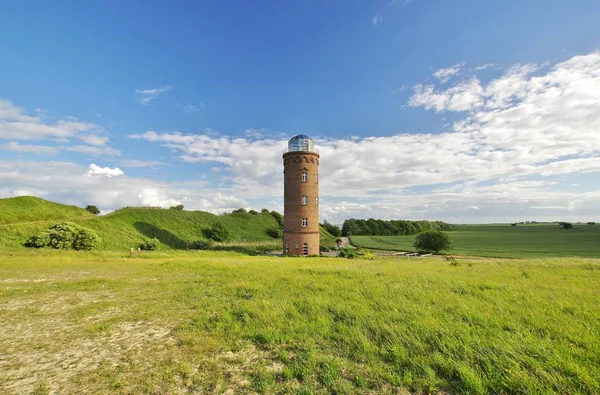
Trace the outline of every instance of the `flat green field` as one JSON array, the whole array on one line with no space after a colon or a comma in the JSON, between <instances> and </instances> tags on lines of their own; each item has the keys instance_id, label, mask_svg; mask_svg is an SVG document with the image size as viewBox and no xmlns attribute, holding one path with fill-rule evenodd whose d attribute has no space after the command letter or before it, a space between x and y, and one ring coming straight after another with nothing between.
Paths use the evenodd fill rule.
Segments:
<instances>
[{"instance_id":1,"label":"flat green field","mask_svg":"<svg viewBox=\"0 0 600 395\"><path fill-rule=\"evenodd\" d=\"M454 246L453 254L462 255L515 258L526 257L560 257L575 256L600 258L600 225L573 224L574 229L563 229L556 224L545 224L523 225L513 227L508 224L494 224L492 225L459 225L448 233L453 240ZM413 243L416 236L351 236L351 243L355 246L374 249L405 251L414 251Z\"/></svg>"},{"instance_id":2,"label":"flat green field","mask_svg":"<svg viewBox=\"0 0 600 395\"><path fill-rule=\"evenodd\" d=\"M112 252L88 253L43 251L0 253L0 393L205 393L391 393L443 391L453 393L600 393L600 260L575 258L513 260L491 259L461 259L455 267L440 259L406 260L347 260L339 258L304 258L252 257L231 252L159 252L132 259Z\"/></svg>"}]
</instances>

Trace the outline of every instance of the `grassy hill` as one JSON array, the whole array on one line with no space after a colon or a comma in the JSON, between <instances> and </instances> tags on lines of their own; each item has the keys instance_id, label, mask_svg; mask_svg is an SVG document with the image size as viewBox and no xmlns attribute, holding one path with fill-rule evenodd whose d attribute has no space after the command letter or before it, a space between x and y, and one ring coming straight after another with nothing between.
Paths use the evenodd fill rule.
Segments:
<instances>
[{"instance_id":1,"label":"grassy hill","mask_svg":"<svg viewBox=\"0 0 600 395\"><path fill-rule=\"evenodd\" d=\"M453 254L511 258L576 256L587 257L600 257L600 225L573 224L573 229L564 229L555 223L521 225L514 227L509 224L469 225L459 225L448 233L452 239L454 244ZM351 236L351 243L356 246L367 248L386 250L409 251L414 251L413 243L416 236Z\"/></svg>"},{"instance_id":2,"label":"grassy hill","mask_svg":"<svg viewBox=\"0 0 600 395\"><path fill-rule=\"evenodd\" d=\"M98 248L105 250L126 250L132 247L137 247L144 239L155 237L161 241L161 248L186 249L191 242L208 239L210 230L215 222L219 221L230 231L230 241L216 244L216 249L225 249L251 251L257 249L272 249L281 248L281 240L272 238L267 234L268 230L279 226L275 218L267 213L251 214L243 213L217 215L200 211L186 211L163 209L125 208L104 216L94 216L82 209L49 202L36 198L27 198L38 201L39 210L33 206L25 220L17 221L18 215L5 216L13 221L0 226L0 248L20 248L25 241L43 229L63 219L70 219L74 222L95 230L103 240ZM0 199L0 213L9 212L24 198ZM322 245L332 246L335 239L322 229ZM48 217L51 210L46 207L53 207L54 217ZM40 210L40 217L35 215Z\"/></svg>"},{"instance_id":3,"label":"grassy hill","mask_svg":"<svg viewBox=\"0 0 600 395\"><path fill-rule=\"evenodd\" d=\"M0 225L38 221L67 219L92 217L92 214L81 208L52 202L39 198L31 196L22 196L13 198L0 199Z\"/></svg>"}]
</instances>

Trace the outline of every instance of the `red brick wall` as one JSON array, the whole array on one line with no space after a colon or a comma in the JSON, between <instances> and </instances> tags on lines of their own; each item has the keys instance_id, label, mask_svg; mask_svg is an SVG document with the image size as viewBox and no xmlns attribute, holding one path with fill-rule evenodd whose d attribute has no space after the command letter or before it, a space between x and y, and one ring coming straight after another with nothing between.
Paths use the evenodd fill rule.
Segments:
<instances>
[{"instance_id":1,"label":"red brick wall","mask_svg":"<svg viewBox=\"0 0 600 395\"><path fill-rule=\"evenodd\" d=\"M284 248L287 242L289 255L303 255L303 243L308 243L308 255L318 255L320 239L319 230L319 208L315 202L318 196L318 185L316 177L318 176L319 154L311 152L288 152L283 155L284 166ZM302 218L307 218L308 222L307 227L302 227ZM302 181L302 172L308 173L306 182ZM302 196L307 196L307 205L302 205ZM294 247L297 242L300 248Z\"/></svg>"}]
</instances>

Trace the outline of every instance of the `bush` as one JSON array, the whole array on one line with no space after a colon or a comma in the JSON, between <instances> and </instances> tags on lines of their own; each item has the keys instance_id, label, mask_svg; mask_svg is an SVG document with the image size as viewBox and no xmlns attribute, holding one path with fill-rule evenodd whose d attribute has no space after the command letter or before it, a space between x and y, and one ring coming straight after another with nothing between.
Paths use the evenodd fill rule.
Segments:
<instances>
[{"instance_id":1,"label":"bush","mask_svg":"<svg viewBox=\"0 0 600 395\"><path fill-rule=\"evenodd\" d=\"M47 247L58 249L68 250L72 249L77 250L91 250L95 248L101 240L95 231L91 229L83 227L71 222L64 222L51 226L26 242L24 246L40 248Z\"/></svg>"},{"instance_id":2,"label":"bush","mask_svg":"<svg viewBox=\"0 0 600 395\"><path fill-rule=\"evenodd\" d=\"M160 242L156 237L150 239L146 239L143 243L140 244L140 248L145 251L151 251L156 250Z\"/></svg>"},{"instance_id":3,"label":"bush","mask_svg":"<svg viewBox=\"0 0 600 395\"><path fill-rule=\"evenodd\" d=\"M283 236L283 232L281 229L275 228L271 228L270 230L269 228L266 232L269 236L277 239L281 239Z\"/></svg>"},{"instance_id":4,"label":"bush","mask_svg":"<svg viewBox=\"0 0 600 395\"><path fill-rule=\"evenodd\" d=\"M243 208L238 208L240 209L233 210L232 213L233 214L245 214L248 212Z\"/></svg>"},{"instance_id":5,"label":"bush","mask_svg":"<svg viewBox=\"0 0 600 395\"><path fill-rule=\"evenodd\" d=\"M429 231L423 232L417 235L414 244L415 248L420 251L427 251L437 253L444 250L452 250L452 240L445 232L436 230L431 230Z\"/></svg>"},{"instance_id":6,"label":"bush","mask_svg":"<svg viewBox=\"0 0 600 395\"><path fill-rule=\"evenodd\" d=\"M85 209L87 211L95 215L97 215L101 212L100 211L97 207L98 206L92 205L87 205Z\"/></svg>"},{"instance_id":7,"label":"bush","mask_svg":"<svg viewBox=\"0 0 600 395\"><path fill-rule=\"evenodd\" d=\"M284 219L283 215L275 211L271 211L271 214L275 219L278 223L281 228L285 227L284 226Z\"/></svg>"},{"instance_id":8,"label":"bush","mask_svg":"<svg viewBox=\"0 0 600 395\"><path fill-rule=\"evenodd\" d=\"M190 244L189 249L196 250L210 250L213 246L211 241L210 240L206 241L199 240Z\"/></svg>"},{"instance_id":9,"label":"bush","mask_svg":"<svg viewBox=\"0 0 600 395\"><path fill-rule=\"evenodd\" d=\"M353 259L357 258L359 254L357 250L358 249L348 248L341 248L340 251L340 257L344 257L349 259Z\"/></svg>"},{"instance_id":10,"label":"bush","mask_svg":"<svg viewBox=\"0 0 600 395\"><path fill-rule=\"evenodd\" d=\"M252 209L248 211L249 214L254 215L258 215L258 212Z\"/></svg>"},{"instance_id":11,"label":"bush","mask_svg":"<svg viewBox=\"0 0 600 395\"><path fill-rule=\"evenodd\" d=\"M170 209L177 210L183 210L184 208L185 207L181 204L178 205L170 207Z\"/></svg>"},{"instance_id":12,"label":"bush","mask_svg":"<svg viewBox=\"0 0 600 395\"><path fill-rule=\"evenodd\" d=\"M570 223L568 222L564 222L561 224L564 229L572 229L573 227L574 226Z\"/></svg>"},{"instance_id":13,"label":"bush","mask_svg":"<svg viewBox=\"0 0 600 395\"><path fill-rule=\"evenodd\" d=\"M597 223L593 222L587 222L588 225L594 225Z\"/></svg>"},{"instance_id":14,"label":"bush","mask_svg":"<svg viewBox=\"0 0 600 395\"><path fill-rule=\"evenodd\" d=\"M225 226L220 222L215 222L211 230L210 237L213 240L218 242L222 242L228 240L229 236L229 232Z\"/></svg>"}]
</instances>

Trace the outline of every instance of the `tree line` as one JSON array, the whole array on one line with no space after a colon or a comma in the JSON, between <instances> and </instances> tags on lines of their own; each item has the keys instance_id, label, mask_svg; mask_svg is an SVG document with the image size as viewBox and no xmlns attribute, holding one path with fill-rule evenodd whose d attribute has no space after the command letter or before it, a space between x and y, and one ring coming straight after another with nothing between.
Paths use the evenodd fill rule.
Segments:
<instances>
[{"instance_id":1,"label":"tree line","mask_svg":"<svg viewBox=\"0 0 600 395\"><path fill-rule=\"evenodd\" d=\"M452 230L452 225L441 221L432 221L422 220L418 221L402 220L383 220L371 218L367 220L361 219L349 219L344 221L342 228L342 236L361 235L377 236L398 235L412 235L431 230L440 230L445 231Z\"/></svg>"}]
</instances>

